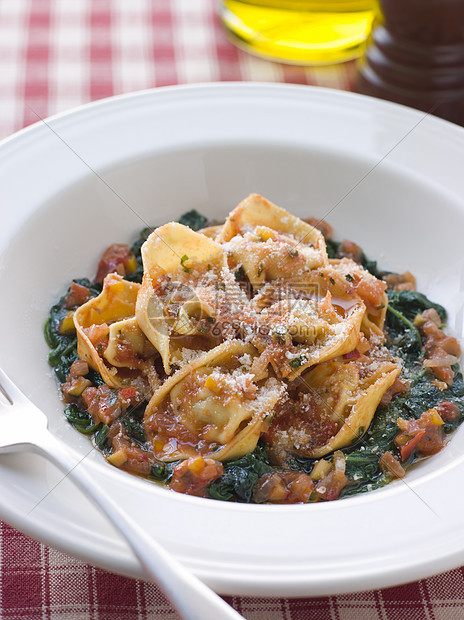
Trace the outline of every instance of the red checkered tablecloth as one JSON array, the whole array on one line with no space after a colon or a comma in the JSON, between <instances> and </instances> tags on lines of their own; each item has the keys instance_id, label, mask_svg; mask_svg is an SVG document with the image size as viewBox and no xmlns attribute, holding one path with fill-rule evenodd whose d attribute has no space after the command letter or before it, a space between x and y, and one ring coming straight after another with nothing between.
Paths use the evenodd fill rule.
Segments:
<instances>
[{"instance_id":1,"label":"red checkered tablecloth","mask_svg":"<svg viewBox=\"0 0 464 620\"><path fill-rule=\"evenodd\" d=\"M355 63L323 68L298 68L275 64L244 54L227 41L217 17L217 0L0 0L0 138L39 119L89 101L135 90L180 83L240 80L304 83L349 90L354 83ZM175 620L178 616L155 585L118 576L93 567L28 538L8 525L0 524L0 619L121 620ZM457 620L464 617L464 569L458 569L416 583L383 590L312 599L271 599L234 597L226 599L248 620Z\"/></svg>"}]
</instances>

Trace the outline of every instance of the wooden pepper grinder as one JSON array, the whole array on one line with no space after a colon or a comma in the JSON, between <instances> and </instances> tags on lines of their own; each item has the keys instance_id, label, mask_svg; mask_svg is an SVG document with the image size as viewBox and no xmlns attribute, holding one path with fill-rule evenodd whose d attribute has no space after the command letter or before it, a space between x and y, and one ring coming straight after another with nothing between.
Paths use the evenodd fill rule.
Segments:
<instances>
[{"instance_id":1,"label":"wooden pepper grinder","mask_svg":"<svg viewBox=\"0 0 464 620\"><path fill-rule=\"evenodd\" d=\"M359 66L356 88L358 92L386 99L430 112L455 123L464 125L464 0L381 0L384 22L373 31L372 39Z\"/></svg>"}]
</instances>

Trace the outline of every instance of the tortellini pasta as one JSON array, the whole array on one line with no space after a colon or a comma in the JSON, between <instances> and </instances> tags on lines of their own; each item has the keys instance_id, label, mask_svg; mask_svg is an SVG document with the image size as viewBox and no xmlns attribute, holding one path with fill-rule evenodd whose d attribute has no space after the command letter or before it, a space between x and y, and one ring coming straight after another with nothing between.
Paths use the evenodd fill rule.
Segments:
<instances>
[{"instance_id":1,"label":"tortellini pasta","mask_svg":"<svg viewBox=\"0 0 464 620\"><path fill-rule=\"evenodd\" d=\"M221 232L216 239L227 248L230 262L240 264L253 287L257 288L266 282L280 278L294 280L295 276L300 280L311 270L324 266L328 260L324 239L319 230L256 194L252 194L235 208L228 217Z\"/></svg>"},{"instance_id":2,"label":"tortellini pasta","mask_svg":"<svg viewBox=\"0 0 464 620\"><path fill-rule=\"evenodd\" d=\"M184 345L185 337L197 336L197 344L202 349L212 348L211 339L201 337L210 331L209 327L223 307L225 298L227 308L230 307L226 296L233 297L236 292L236 301L243 297L237 284L226 269L223 248L213 240L180 224L172 223L161 227L152 233L142 248L142 257L144 269L143 282L137 298L136 309L137 322L149 340L161 355L165 372L170 375L172 359L176 357L176 350Z\"/></svg>"},{"instance_id":3,"label":"tortellini pasta","mask_svg":"<svg viewBox=\"0 0 464 620\"><path fill-rule=\"evenodd\" d=\"M101 295L82 305L75 314L80 356L101 374L108 387L123 387L140 377L156 371L159 381L150 383L150 394L143 421L150 451L158 461L172 462L199 456L225 461L242 457L255 449L260 438L267 442L277 461L282 463L292 454L315 459L352 444L367 430L382 397L398 376L401 368L384 347L383 329L388 301L384 284L351 259L329 259L324 237L318 229L254 193L233 209L223 225L214 225L197 232L176 222L154 229L142 247L143 276L142 285L127 282L117 275L106 276Z\"/></svg>"},{"instance_id":4,"label":"tortellini pasta","mask_svg":"<svg viewBox=\"0 0 464 620\"><path fill-rule=\"evenodd\" d=\"M308 274L307 285L312 284L322 293L330 292L335 304L345 307L357 299L361 300L365 305L366 309L362 324L362 331L366 336L375 335L383 337L383 329L388 303L388 299L385 292L386 283L376 278L360 265L351 259L344 258L342 259L331 259L328 266Z\"/></svg>"},{"instance_id":5,"label":"tortellini pasta","mask_svg":"<svg viewBox=\"0 0 464 620\"><path fill-rule=\"evenodd\" d=\"M283 404L277 412L275 422L267 437L268 441L280 460L284 460L288 453L295 453L301 456L317 458L344 447L360 439L367 430L382 397L398 376L400 371L399 366L388 359L373 359L364 357L357 360L347 361L340 358L319 364L304 374L301 389Z\"/></svg>"},{"instance_id":6,"label":"tortellini pasta","mask_svg":"<svg viewBox=\"0 0 464 620\"><path fill-rule=\"evenodd\" d=\"M261 434L271 420L273 409L285 391L285 386L272 377L258 381L251 370L252 359L257 353L253 346L239 341L231 341L222 344L189 363L167 380L154 394L145 411L145 426L149 431L153 453L161 460L173 461L199 454L211 456L218 460L237 458L252 451L255 447ZM245 362L240 364L240 357Z\"/></svg>"},{"instance_id":7,"label":"tortellini pasta","mask_svg":"<svg viewBox=\"0 0 464 620\"><path fill-rule=\"evenodd\" d=\"M144 279L137 298L136 319L143 332L160 354L167 378L151 399L145 414L145 423L151 437L153 451L160 460L174 460L202 453L223 461L252 451L260 436L273 437L282 424L281 407L300 413L309 399L314 418L308 426L321 424L325 431L318 430L316 442L308 436L306 449L288 439L296 430L290 425L286 431L288 451L316 457L350 444L367 428L382 396L398 375L400 368L382 346L383 328L387 303L384 284L351 259L329 260L323 235L317 229L256 194L252 194L230 213L224 224L194 232L179 224L168 224L154 231L142 248ZM364 359L374 349L381 349L384 359L375 372L367 372L357 357ZM196 356L183 361L186 338L197 338ZM323 393L330 393L322 410L313 403ZM239 356L248 359L249 369L245 373L238 361ZM238 389L248 381L248 392ZM276 423L268 422L276 410Z\"/></svg>"},{"instance_id":8,"label":"tortellini pasta","mask_svg":"<svg viewBox=\"0 0 464 620\"><path fill-rule=\"evenodd\" d=\"M352 351L358 343L360 330L366 307L361 301L356 301L351 307L337 311L332 302L331 296L328 292L322 301L290 299L280 302L262 310L260 319L271 326L268 337L258 336L252 339L259 350L269 350L269 358L278 376L292 380L308 368L329 359Z\"/></svg>"},{"instance_id":9,"label":"tortellini pasta","mask_svg":"<svg viewBox=\"0 0 464 620\"><path fill-rule=\"evenodd\" d=\"M91 299L77 309L74 315L74 322L78 339L78 352L80 359L87 361L89 365L100 373L105 383L111 387L122 387L128 385L145 370L152 365L149 360L155 356L156 352L147 339L135 319L135 307L140 284L127 282L118 274L109 274L104 280L102 294Z\"/></svg>"}]
</instances>

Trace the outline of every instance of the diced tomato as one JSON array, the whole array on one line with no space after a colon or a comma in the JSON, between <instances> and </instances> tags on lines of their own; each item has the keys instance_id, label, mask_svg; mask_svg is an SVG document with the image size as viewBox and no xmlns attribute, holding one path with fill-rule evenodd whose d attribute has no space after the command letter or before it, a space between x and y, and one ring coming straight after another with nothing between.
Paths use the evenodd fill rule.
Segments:
<instances>
[{"instance_id":1,"label":"diced tomato","mask_svg":"<svg viewBox=\"0 0 464 620\"><path fill-rule=\"evenodd\" d=\"M362 249L355 243L351 241L347 240L343 240L340 244L337 250L337 258L349 258L360 264L362 263L363 255Z\"/></svg>"},{"instance_id":2,"label":"diced tomato","mask_svg":"<svg viewBox=\"0 0 464 620\"><path fill-rule=\"evenodd\" d=\"M69 290L64 301L64 306L68 309L75 308L85 303L91 296L90 290L86 287L75 282L72 282L69 288Z\"/></svg>"},{"instance_id":3,"label":"diced tomato","mask_svg":"<svg viewBox=\"0 0 464 620\"><path fill-rule=\"evenodd\" d=\"M396 421L401 432L395 437L395 444L399 448L402 461L406 460L412 453L415 449L420 454L424 456L428 456L438 452L445 446L445 435L443 429L443 421L437 408L433 408L422 413L419 419L404 420L400 418Z\"/></svg>"},{"instance_id":4,"label":"diced tomato","mask_svg":"<svg viewBox=\"0 0 464 620\"><path fill-rule=\"evenodd\" d=\"M456 419L460 414L460 412L456 404L449 401L441 401L436 407L436 409L443 420L448 422Z\"/></svg>"},{"instance_id":5,"label":"diced tomato","mask_svg":"<svg viewBox=\"0 0 464 620\"><path fill-rule=\"evenodd\" d=\"M97 269L97 273L95 277L95 282L102 282L106 275L115 272L124 277L127 273L134 272L138 266L134 255L129 247L125 244L113 244L106 249L101 258Z\"/></svg>"},{"instance_id":6,"label":"diced tomato","mask_svg":"<svg viewBox=\"0 0 464 620\"><path fill-rule=\"evenodd\" d=\"M427 425L423 436L417 446L417 450L421 455L428 456L438 453L445 446L445 437L442 427L435 425Z\"/></svg>"},{"instance_id":7,"label":"diced tomato","mask_svg":"<svg viewBox=\"0 0 464 620\"><path fill-rule=\"evenodd\" d=\"M223 474L223 464L212 459L200 457L192 457L175 466L173 472L173 477L170 484L170 488L177 492L202 497L206 496L206 488L212 482Z\"/></svg>"},{"instance_id":8,"label":"diced tomato","mask_svg":"<svg viewBox=\"0 0 464 620\"><path fill-rule=\"evenodd\" d=\"M389 289L400 290L416 290L416 281L414 276L408 270L402 274L390 273L385 275L383 279L387 284Z\"/></svg>"},{"instance_id":9,"label":"diced tomato","mask_svg":"<svg viewBox=\"0 0 464 620\"><path fill-rule=\"evenodd\" d=\"M402 445L398 446L400 450L401 461L405 461L411 454L418 445L422 438L425 434L425 430L417 432L417 434L407 441Z\"/></svg>"},{"instance_id":10,"label":"diced tomato","mask_svg":"<svg viewBox=\"0 0 464 620\"><path fill-rule=\"evenodd\" d=\"M388 406L394 397L400 393L404 392L408 392L410 388L410 381L403 379L401 376L396 378L393 384L387 390L383 395L380 402L382 406Z\"/></svg>"},{"instance_id":11,"label":"diced tomato","mask_svg":"<svg viewBox=\"0 0 464 620\"><path fill-rule=\"evenodd\" d=\"M92 405L93 406L95 401L96 401L97 392L97 388L95 387L89 387L83 392L82 396L85 404L91 415L93 415L92 411L90 411L90 406Z\"/></svg>"},{"instance_id":12,"label":"diced tomato","mask_svg":"<svg viewBox=\"0 0 464 620\"><path fill-rule=\"evenodd\" d=\"M440 317L435 309L431 308L426 310L421 314L417 315L414 322L426 339L424 347L425 353L425 359L423 363L425 367L430 369L437 379L444 382L449 386L453 385L454 375L453 367L461 353L461 348L456 338L452 337L446 335L441 328L441 321Z\"/></svg>"},{"instance_id":13,"label":"diced tomato","mask_svg":"<svg viewBox=\"0 0 464 620\"><path fill-rule=\"evenodd\" d=\"M333 470L319 482L315 488L315 493L319 499L327 501L333 501L339 498L340 493L345 486L347 485L348 481L347 477L343 474L338 474Z\"/></svg>"},{"instance_id":14,"label":"diced tomato","mask_svg":"<svg viewBox=\"0 0 464 620\"><path fill-rule=\"evenodd\" d=\"M405 471L401 464L397 459L391 452L388 451L383 454L379 460L379 466L382 471L387 474L393 478L403 478L406 472Z\"/></svg>"},{"instance_id":15,"label":"diced tomato","mask_svg":"<svg viewBox=\"0 0 464 620\"><path fill-rule=\"evenodd\" d=\"M89 372L89 367L87 362L78 358L71 366L70 369L70 377L74 378L75 377L86 376Z\"/></svg>"},{"instance_id":16,"label":"diced tomato","mask_svg":"<svg viewBox=\"0 0 464 620\"><path fill-rule=\"evenodd\" d=\"M335 451L333 459L333 466L330 472L320 480L315 489L315 492L318 497L326 501L332 501L338 499L341 492L348 483L348 479L345 474L346 462L344 454L340 451Z\"/></svg>"},{"instance_id":17,"label":"diced tomato","mask_svg":"<svg viewBox=\"0 0 464 620\"><path fill-rule=\"evenodd\" d=\"M107 323L103 323L99 325L94 324L87 328L83 328L83 331L87 336L96 349L99 354L102 354L106 348L108 344L109 336L109 327Z\"/></svg>"},{"instance_id":18,"label":"diced tomato","mask_svg":"<svg viewBox=\"0 0 464 620\"><path fill-rule=\"evenodd\" d=\"M348 483L348 478L343 474L338 474L332 470L324 481L326 488L325 501L333 501L338 499L342 490Z\"/></svg>"},{"instance_id":19,"label":"diced tomato","mask_svg":"<svg viewBox=\"0 0 464 620\"><path fill-rule=\"evenodd\" d=\"M307 503L311 494L314 489L314 483L310 476L306 474L292 471L265 474L259 479L256 485L253 496L254 501L258 503L263 503L267 502L284 504Z\"/></svg>"},{"instance_id":20,"label":"diced tomato","mask_svg":"<svg viewBox=\"0 0 464 620\"><path fill-rule=\"evenodd\" d=\"M96 423L101 422L108 425L120 415L121 411L121 405L118 399L116 390L112 389L105 385L103 385L97 388L93 387L89 387L83 391L82 396L89 412Z\"/></svg>"},{"instance_id":21,"label":"diced tomato","mask_svg":"<svg viewBox=\"0 0 464 620\"><path fill-rule=\"evenodd\" d=\"M271 474L264 474L258 481L254 490L253 498L256 503L273 502L278 503L284 501L288 494L288 490L283 482L282 477L279 473L275 473Z\"/></svg>"},{"instance_id":22,"label":"diced tomato","mask_svg":"<svg viewBox=\"0 0 464 620\"><path fill-rule=\"evenodd\" d=\"M289 483L288 486L289 494L287 498L287 503L307 503L311 494L314 489L314 483L310 476L301 472L294 481Z\"/></svg>"},{"instance_id":23,"label":"diced tomato","mask_svg":"<svg viewBox=\"0 0 464 620\"><path fill-rule=\"evenodd\" d=\"M151 470L150 458L148 453L129 439L125 430L124 426L119 420L110 425L108 432L108 439L113 447L113 452L108 459L110 463L127 471L143 475L148 475Z\"/></svg>"},{"instance_id":24,"label":"diced tomato","mask_svg":"<svg viewBox=\"0 0 464 620\"><path fill-rule=\"evenodd\" d=\"M333 231L333 227L324 220L319 218L313 217L309 217L302 220L306 222L315 228L317 228L323 235L326 240L331 238Z\"/></svg>"},{"instance_id":25,"label":"diced tomato","mask_svg":"<svg viewBox=\"0 0 464 620\"><path fill-rule=\"evenodd\" d=\"M128 387L122 388L118 391L118 398L122 405L127 407L130 406L135 406L141 402L141 398L137 390L133 387Z\"/></svg>"}]
</instances>

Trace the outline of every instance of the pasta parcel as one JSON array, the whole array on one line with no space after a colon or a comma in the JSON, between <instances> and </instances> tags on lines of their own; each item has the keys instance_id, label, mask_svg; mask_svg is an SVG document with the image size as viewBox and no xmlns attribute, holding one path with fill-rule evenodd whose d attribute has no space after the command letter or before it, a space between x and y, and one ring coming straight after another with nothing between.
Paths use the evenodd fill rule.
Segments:
<instances>
[{"instance_id":1,"label":"pasta parcel","mask_svg":"<svg viewBox=\"0 0 464 620\"><path fill-rule=\"evenodd\" d=\"M133 248L117 243L104 251L94 281L74 279L67 292L51 310L44 332L52 350L49 358L59 380L68 420L80 431L90 435L113 466L164 484L174 491L216 499L264 503L308 503L333 500L380 487L404 476L409 465L442 449L449 434L461 421L464 410L464 386L457 362L461 352L457 340L443 331L446 312L416 291L413 275L381 272L353 241L334 242L329 225L311 218L300 219L255 193L241 202L221 224L210 224L192 211L185 220L145 231Z\"/></svg>"}]
</instances>

